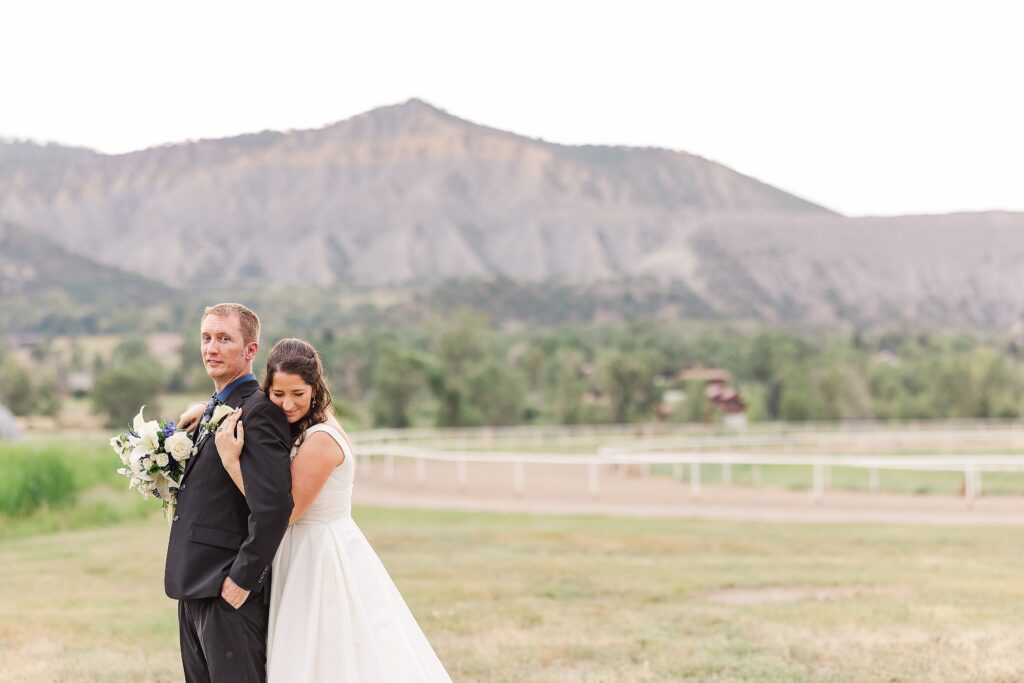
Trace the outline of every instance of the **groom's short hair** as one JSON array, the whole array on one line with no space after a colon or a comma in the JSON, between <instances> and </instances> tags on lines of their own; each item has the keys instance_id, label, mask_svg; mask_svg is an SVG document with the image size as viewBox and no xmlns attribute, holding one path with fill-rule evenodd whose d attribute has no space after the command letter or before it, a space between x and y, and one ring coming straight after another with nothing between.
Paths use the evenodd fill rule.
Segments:
<instances>
[{"instance_id":1,"label":"groom's short hair","mask_svg":"<svg viewBox=\"0 0 1024 683\"><path fill-rule=\"evenodd\" d=\"M236 315L240 321L243 343L247 345L253 342L259 343L260 333L260 321L257 315L249 308L239 303L221 303L205 308L201 321L211 314L220 317Z\"/></svg>"}]
</instances>

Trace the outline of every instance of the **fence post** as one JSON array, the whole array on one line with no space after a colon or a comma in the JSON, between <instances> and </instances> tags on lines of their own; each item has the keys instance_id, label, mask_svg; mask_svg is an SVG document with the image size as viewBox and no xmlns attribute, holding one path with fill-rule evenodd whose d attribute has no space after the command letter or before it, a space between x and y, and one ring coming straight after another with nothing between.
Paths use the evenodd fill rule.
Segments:
<instances>
[{"instance_id":1,"label":"fence post","mask_svg":"<svg viewBox=\"0 0 1024 683\"><path fill-rule=\"evenodd\" d=\"M467 463L463 460L459 460L457 464L457 472L458 486L461 492L465 492L467 489Z\"/></svg>"},{"instance_id":2,"label":"fence post","mask_svg":"<svg viewBox=\"0 0 1024 683\"><path fill-rule=\"evenodd\" d=\"M964 492L965 502L968 508L972 508L976 495L975 485L976 486L974 466L970 465L966 465L964 472Z\"/></svg>"},{"instance_id":3,"label":"fence post","mask_svg":"<svg viewBox=\"0 0 1024 683\"><path fill-rule=\"evenodd\" d=\"M418 457L416 459L416 477L417 483L421 486L425 484L426 476L426 466L425 459Z\"/></svg>"},{"instance_id":4,"label":"fence post","mask_svg":"<svg viewBox=\"0 0 1024 683\"><path fill-rule=\"evenodd\" d=\"M731 464L723 463L721 467L722 467L721 478L723 485L731 485L732 481L732 468Z\"/></svg>"},{"instance_id":5,"label":"fence post","mask_svg":"<svg viewBox=\"0 0 1024 683\"><path fill-rule=\"evenodd\" d=\"M592 498L596 498L599 493L599 468L597 463L590 463L588 466L588 476L589 492Z\"/></svg>"},{"instance_id":6,"label":"fence post","mask_svg":"<svg viewBox=\"0 0 1024 683\"><path fill-rule=\"evenodd\" d=\"M824 466L820 463L815 463L813 466L813 484L812 497L815 502L820 502L823 496L824 488Z\"/></svg>"},{"instance_id":7,"label":"fence post","mask_svg":"<svg viewBox=\"0 0 1024 683\"><path fill-rule=\"evenodd\" d=\"M678 462L673 463L673 478L678 481L681 481L683 478L683 464Z\"/></svg>"},{"instance_id":8,"label":"fence post","mask_svg":"<svg viewBox=\"0 0 1024 683\"><path fill-rule=\"evenodd\" d=\"M514 489L516 497L522 497L524 490L524 480L523 463L517 460L514 464Z\"/></svg>"},{"instance_id":9,"label":"fence post","mask_svg":"<svg viewBox=\"0 0 1024 683\"><path fill-rule=\"evenodd\" d=\"M386 459L385 473L385 477L388 482L393 481L395 473L395 457L393 454L389 454Z\"/></svg>"},{"instance_id":10,"label":"fence post","mask_svg":"<svg viewBox=\"0 0 1024 683\"><path fill-rule=\"evenodd\" d=\"M700 498L701 494L701 467L699 462L690 462L690 484L691 496L694 498Z\"/></svg>"},{"instance_id":11,"label":"fence post","mask_svg":"<svg viewBox=\"0 0 1024 683\"><path fill-rule=\"evenodd\" d=\"M880 477L878 468L869 468L869 491L872 493L878 493L880 489Z\"/></svg>"},{"instance_id":12,"label":"fence post","mask_svg":"<svg viewBox=\"0 0 1024 683\"><path fill-rule=\"evenodd\" d=\"M760 487L762 482L761 464L752 464L751 467L751 477L752 483L754 487Z\"/></svg>"}]
</instances>

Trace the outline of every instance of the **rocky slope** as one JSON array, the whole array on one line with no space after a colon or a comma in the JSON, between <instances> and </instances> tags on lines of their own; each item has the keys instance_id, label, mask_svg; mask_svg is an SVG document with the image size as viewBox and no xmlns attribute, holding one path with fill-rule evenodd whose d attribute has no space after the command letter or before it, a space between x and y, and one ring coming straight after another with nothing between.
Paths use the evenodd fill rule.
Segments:
<instances>
[{"instance_id":1,"label":"rocky slope","mask_svg":"<svg viewBox=\"0 0 1024 683\"><path fill-rule=\"evenodd\" d=\"M557 145L466 122L416 99L400 105L384 107L322 129L263 133L165 146L122 155L27 143L0 143L0 218L27 226L71 252L174 286L261 287L425 285L452 279L554 283L583 287L638 280L685 288L688 308L727 318L749 317L780 322L869 324L892 321L999 328L1013 324L1024 312L1019 263L1024 252L1024 214L993 213L883 218L847 218L697 156L661 149Z\"/></svg>"}]
</instances>

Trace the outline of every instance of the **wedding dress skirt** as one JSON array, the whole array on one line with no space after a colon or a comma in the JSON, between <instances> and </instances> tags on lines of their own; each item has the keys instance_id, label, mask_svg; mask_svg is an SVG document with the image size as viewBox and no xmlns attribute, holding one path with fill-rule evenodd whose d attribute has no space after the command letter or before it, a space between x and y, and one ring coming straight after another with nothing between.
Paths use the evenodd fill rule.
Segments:
<instances>
[{"instance_id":1,"label":"wedding dress skirt","mask_svg":"<svg viewBox=\"0 0 1024 683\"><path fill-rule=\"evenodd\" d=\"M374 550L350 515L355 462L348 443L334 427L319 423L305 432L326 431L339 443L345 455L344 462L330 476L308 511L287 530L273 563L272 584L269 621L267 670L269 683L382 683L451 682L449 677Z\"/></svg>"}]
</instances>

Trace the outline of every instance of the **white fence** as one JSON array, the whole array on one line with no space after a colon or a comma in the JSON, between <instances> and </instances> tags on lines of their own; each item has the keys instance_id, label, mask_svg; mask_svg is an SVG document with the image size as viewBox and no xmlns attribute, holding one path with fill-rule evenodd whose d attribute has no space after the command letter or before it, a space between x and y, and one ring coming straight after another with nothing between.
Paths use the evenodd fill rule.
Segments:
<instances>
[{"instance_id":1,"label":"white fence","mask_svg":"<svg viewBox=\"0 0 1024 683\"><path fill-rule=\"evenodd\" d=\"M1024 446L1024 423L1016 420L928 420L908 422L852 421L844 422L758 423L739 431L716 425L669 423L651 423L596 425L569 425L371 430L351 433L357 443L411 443L418 444L443 442L454 448L476 448L503 442L542 445L563 445L630 440L634 449L675 447L688 449L701 448L769 447L802 444L806 445L855 444L897 439L906 441L949 442L997 442L1001 439L1012 439Z\"/></svg>"},{"instance_id":2,"label":"white fence","mask_svg":"<svg viewBox=\"0 0 1024 683\"><path fill-rule=\"evenodd\" d=\"M383 459L384 475L389 482L395 475L395 458L404 458L414 460L417 483L423 484L426 479L426 462L455 462L459 490L466 490L468 483L468 465L475 463L507 463L511 466L514 494L522 496L526 487L525 466L530 464L571 465L586 468L589 495L596 498L600 495L601 471L611 466L640 465L648 476L652 465L672 465L675 479L682 479L683 468L689 468L689 487L691 496L697 500L701 495L701 466L718 465L723 468L723 483L731 483L731 467L738 465L752 466L755 486L759 481L760 468L764 466L808 467L812 476L811 498L821 500L825 493L832 468L849 468L865 470L869 477L869 491L878 492L881 470L963 473L965 503L970 507L981 493L982 472L1024 472L1024 455L929 455L925 456L830 454L764 454L744 452L662 452L604 449L597 455L503 451L486 453L427 449L391 443L365 443L358 450L359 468L363 475L370 475L373 458Z\"/></svg>"},{"instance_id":3,"label":"white fence","mask_svg":"<svg viewBox=\"0 0 1024 683\"><path fill-rule=\"evenodd\" d=\"M468 486L468 469L475 463L508 463L516 496L525 494L527 464L570 465L586 469L589 495L600 496L602 476L623 466L636 466L649 476L653 465L669 465L676 480L688 479L690 495L699 500L702 491L701 466L721 466L722 484L731 484L733 466L750 466L752 485L760 485L762 466L807 467L811 476L810 497L819 501L826 494L833 468L848 468L866 471L869 491L879 492L881 471L920 471L956 473L963 475L963 497L969 507L982 492L982 473L1024 471L1024 456L1006 452L1024 448L1024 423L1014 420L938 420L906 422L757 423L742 431L731 431L719 426L665 423L598 425L490 427L443 429L376 430L352 433L363 475L369 475L375 459L382 460L385 479L394 479L396 457L414 460L417 483L426 481L426 462L454 462L458 487L464 491ZM522 451L525 446L536 449L585 446L588 453ZM896 454L901 450L940 453L929 455ZM1000 452L982 455L966 453L971 449Z\"/></svg>"}]
</instances>

